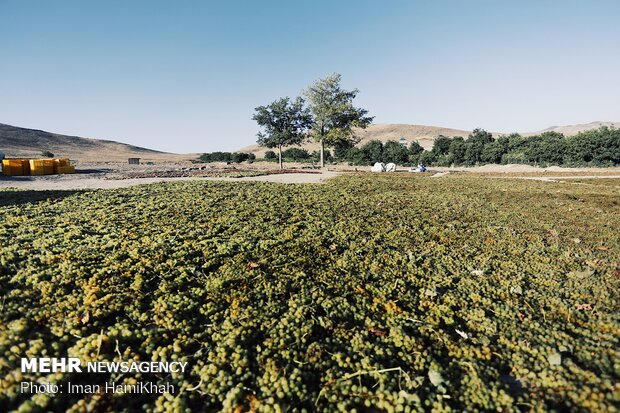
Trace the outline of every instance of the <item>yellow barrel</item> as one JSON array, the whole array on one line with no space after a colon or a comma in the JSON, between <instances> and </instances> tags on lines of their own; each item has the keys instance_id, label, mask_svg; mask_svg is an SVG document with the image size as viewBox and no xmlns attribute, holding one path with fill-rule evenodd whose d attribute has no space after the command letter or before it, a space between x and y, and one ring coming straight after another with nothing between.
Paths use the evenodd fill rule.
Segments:
<instances>
[{"instance_id":1,"label":"yellow barrel","mask_svg":"<svg viewBox=\"0 0 620 413\"><path fill-rule=\"evenodd\" d=\"M30 173L32 176L43 175L49 175L54 174L54 159L39 159L37 160L30 160Z\"/></svg>"},{"instance_id":2,"label":"yellow barrel","mask_svg":"<svg viewBox=\"0 0 620 413\"><path fill-rule=\"evenodd\" d=\"M19 176L23 175L22 159L3 159L2 162L2 170L4 175L11 176Z\"/></svg>"},{"instance_id":3,"label":"yellow barrel","mask_svg":"<svg viewBox=\"0 0 620 413\"><path fill-rule=\"evenodd\" d=\"M71 174L75 173L75 167L73 166L68 165L64 166L56 166L56 173L59 174Z\"/></svg>"}]
</instances>

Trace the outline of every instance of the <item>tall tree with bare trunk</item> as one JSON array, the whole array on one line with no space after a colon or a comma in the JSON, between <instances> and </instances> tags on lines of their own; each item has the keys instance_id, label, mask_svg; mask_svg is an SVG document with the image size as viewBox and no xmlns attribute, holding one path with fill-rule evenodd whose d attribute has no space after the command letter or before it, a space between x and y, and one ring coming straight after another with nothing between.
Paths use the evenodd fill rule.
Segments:
<instances>
[{"instance_id":1,"label":"tall tree with bare trunk","mask_svg":"<svg viewBox=\"0 0 620 413\"><path fill-rule=\"evenodd\" d=\"M282 147L293 145L301 144L306 137L306 133L311 123L311 116L308 110L304 106L304 98L298 97L292 102L290 98L286 97L277 100L266 106L260 106L256 108L253 118L264 130L257 134L258 139L257 144L271 148L278 148L279 158L279 168L283 169L282 160Z\"/></svg>"},{"instance_id":2,"label":"tall tree with bare trunk","mask_svg":"<svg viewBox=\"0 0 620 413\"><path fill-rule=\"evenodd\" d=\"M349 91L343 89L340 85L341 74L333 74L315 82L305 92L305 96L308 100L309 108L313 116L313 120L310 132L314 139L320 143L320 167L325 167L324 152L325 146L332 147L337 144L345 142L356 144L360 140L355 136L354 128L366 128L374 118L367 116L368 110L353 107L353 100L360 91L356 89Z\"/></svg>"}]
</instances>

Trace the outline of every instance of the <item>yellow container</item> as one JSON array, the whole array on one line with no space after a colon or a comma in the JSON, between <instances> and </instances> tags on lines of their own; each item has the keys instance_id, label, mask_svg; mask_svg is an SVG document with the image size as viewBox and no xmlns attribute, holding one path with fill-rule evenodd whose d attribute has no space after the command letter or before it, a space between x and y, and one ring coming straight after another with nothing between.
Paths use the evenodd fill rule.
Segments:
<instances>
[{"instance_id":1,"label":"yellow container","mask_svg":"<svg viewBox=\"0 0 620 413\"><path fill-rule=\"evenodd\" d=\"M22 165L23 175L26 176L30 175L30 165L29 160L25 159L21 159L23 160L20 160Z\"/></svg>"},{"instance_id":2,"label":"yellow container","mask_svg":"<svg viewBox=\"0 0 620 413\"><path fill-rule=\"evenodd\" d=\"M71 174L75 173L75 167L73 166L68 165L64 166L56 166L56 173L59 174Z\"/></svg>"},{"instance_id":3,"label":"yellow container","mask_svg":"<svg viewBox=\"0 0 620 413\"><path fill-rule=\"evenodd\" d=\"M44 159L42 160L30 160L30 173L32 176L45 175L49 175L54 174L54 159Z\"/></svg>"},{"instance_id":4,"label":"yellow container","mask_svg":"<svg viewBox=\"0 0 620 413\"><path fill-rule=\"evenodd\" d=\"M4 175L9 176L19 176L23 175L24 171L22 165L22 160L18 159L3 159L2 162L2 170Z\"/></svg>"},{"instance_id":5,"label":"yellow container","mask_svg":"<svg viewBox=\"0 0 620 413\"><path fill-rule=\"evenodd\" d=\"M55 158L57 159L53 159L54 163L55 173L62 173L58 171L60 170L58 169L64 167L71 165L69 163L69 159L63 158Z\"/></svg>"}]
</instances>

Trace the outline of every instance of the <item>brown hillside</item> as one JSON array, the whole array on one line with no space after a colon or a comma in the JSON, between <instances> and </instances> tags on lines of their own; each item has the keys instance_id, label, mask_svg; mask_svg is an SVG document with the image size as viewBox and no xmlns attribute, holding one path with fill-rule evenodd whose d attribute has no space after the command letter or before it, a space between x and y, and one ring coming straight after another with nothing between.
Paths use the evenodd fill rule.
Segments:
<instances>
[{"instance_id":1,"label":"brown hillside","mask_svg":"<svg viewBox=\"0 0 620 413\"><path fill-rule=\"evenodd\" d=\"M0 150L9 158L36 158L41 157L41 151L48 151L53 153L55 157L62 157L84 162L90 161L101 162L109 161L114 162L126 162L128 157L138 157L145 161L174 161L196 158L194 154L183 155L167 153L107 140L93 139L57 134L39 130L23 128L8 125L0 124Z\"/></svg>"},{"instance_id":2,"label":"brown hillside","mask_svg":"<svg viewBox=\"0 0 620 413\"><path fill-rule=\"evenodd\" d=\"M603 126L618 128L620 128L620 122L603 122L597 121L592 123L561 126L553 126L538 132L528 133L523 135L533 135L538 134L542 132L552 132L550 131L561 133L567 136L572 136L577 134L581 132L593 129L597 129Z\"/></svg>"},{"instance_id":3,"label":"brown hillside","mask_svg":"<svg viewBox=\"0 0 620 413\"><path fill-rule=\"evenodd\" d=\"M407 143L416 141L426 149L431 149L434 140L438 135L451 136L460 136L467 137L471 131L439 127L420 125L398 124L374 124L364 129L358 129L356 132L357 136L361 138L360 145L370 140L377 139L383 142L390 140L399 140L404 137ZM255 145L251 145L237 150L240 152L248 152L255 153L258 157L262 157L269 149ZM317 143L310 141L300 146L310 152L320 149Z\"/></svg>"},{"instance_id":4,"label":"brown hillside","mask_svg":"<svg viewBox=\"0 0 620 413\"><path fill-rule=\"evenodd\" d=\"M435 138L440 135L451 137L460 136L467 138L471 131L440 127L420 125L400 124L374 124L363 130L357 130L357 134L361 139L359 146L372 139L377 139L383 142L390 140L395 140L399 141L401 137L406 139L407 144L411 142L416 141L426 149L431 149ZM545 132L554 131L562 133L566 136L572 136L581 132L605 126L620 128L620 122L592 122L587 124L582 124L562 126L554 126L540 131L520 133L524 136L531 136ZM248 152L255 153L258 157L262 157L269 149L255 144L241 148L238 152ZM317 143L310 141L300 146L310 152L320 149ZM504 135L506 133L493 132L494 136Z\"/></svg>"}]
</instances>

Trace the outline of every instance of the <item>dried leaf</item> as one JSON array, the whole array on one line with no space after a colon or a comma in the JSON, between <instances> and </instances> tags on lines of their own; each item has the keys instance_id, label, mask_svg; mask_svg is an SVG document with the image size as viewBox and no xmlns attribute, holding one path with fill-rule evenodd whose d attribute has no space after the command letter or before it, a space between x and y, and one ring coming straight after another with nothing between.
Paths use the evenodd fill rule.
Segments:
<instances>
[{"instance_id":1,"label":"dried leaf","mask_svg":"<svg viewBox=\"0 0 620 413\"><path fill-rule=\"evenodd\" d=\"M367 295L367 292L362 288L358 286L355 286L354 289L355 292L362 295Z\"/></svg>"},{"instance_id":2,"label":"dried leaf","mask_svg":"<svg viewBox=\"0 0 620 413\"><path fill-rule=\"evenodd\" d=\"M472 275L481 276L485 273L484 272L483 270L472 270L471 273Z\"/></svg>"},{"instance_id":3,"label":"dried leaf","mask_svg":"<svg viewBox=\"0 0 620 413\"><path fill-rule=\"evenodd\" d=\"M88 311L84 313L80 319L80 321L83 323L81 324L86 324L88 323L90 319L90 315Z\"/></svg>"},{"instance_id":4,"label":"dried leaf","mask_svg":"<svg viewBox=\"0 0 620 413\"><path fill-rule=\"evenodd\" d=\"M444 382L444 380L440 372L431 368L428 373L428 377L430 381L433 385L437 387L438 386Z\"/></svg>"},{"instance_id":5,"label":"dried leaf","mask_svg":"<svg viewBox=\"0 0 620 413\"><path fill-rule=\"evenodd\" d=\"M549 363L553 366L557 365L561 365L562 358L560 353L556 351L556 352L551 353L547 358Z\"/></svg>"},{"instance_id":6,"label":"dried leaf","mask_svg":"<svg viewBox=\"0 0 620 413\"><path fill-rule=\"evenodd\" d=\"M585 304L576 304L576 309L579 310L592 311L592 307L591 304L587 303L583 303Z\"/></svg>"},{"instance_id":7,"label":"dried leaf","mask_svg":"<svg viewBox=\"0 0 620 413\"><path fill-rule=\"evenodd\" d=\"M520 295L524 292L522 292L522 287L520 286L511 286L510 289L510 293Z\"/></svg>"},{"instance_id":8,"label":"dried leaf","mask_svg":"<svg viewBox=\"0 0 620 413\"><path fill-rule=\"evenodd\" d=\"M573 349L572 346L559 345L558 348L559 352L562 353L572 353Z\"/></svg>"},{"instance_id":9,"label":"dried leaf","mask_svg":"<svg viewBox=\"0 0 620 413\"><path fill-rule=\"evenodd\" d=\"M455 329L455 332L463 338L466 339L468 338L468 334L463 331L459 330L460 329Z\"/></svg>"},{"instance_id":10,"label":"dried leaf","mask_svg":"<svg viewBox=\"0 0 620 413\"><path fill-rule=\"evenodd\" d=\"M255 395L251 394L245 397L249 405L249 411L247 412L252 413L256 412L260 404L260 402L256 397Z\"/></svg>"},{"instance_id":11,"label":"dried leaf","mask_svg":"<svg viewBox=\"0 0 620 413\"><path fill-rule=\"evenodd\" d=\"M388 313L393 313L397 314L402 313L402 309L395 303L393 301L389 301L384 305L385 309Z\"/></svg>"},{"instance_id":12,"label":"dried leaf","mask_svg":"<svg viewBox=\"0 0 620 413\"><path fill-rule=\"evenodd\" d=\"M569 275L580 279L584 279L594 274L594 271L588 268L588 269L581 271L573 271L569 273Z\"/></svg>"},{"instance_id":13,"label":"dried leaf","mask_svg":"<svg viewBox=\"0 0 620 413\"><path fill-rule=\"evenodd\" d=\"M255 269L259 267L259 264L255 262L250 262L246 265L246 269L251 270Z\"/></svg>"},{"instance_id":14,"label":"dried leaf","mask_svg":"<svg viewBox=\"0 0 620 413\"><path fill-rule=\"evenodd\" d=\"M437 292L433 289L434 290L426 289L425 288L424 293L426 296L433 297L437 296Z\"/></svg>"},{"instance_id":15,"label":"dried leaf","mask_svg":"<svg viewBox=\"0 0 620 413\"><path fill-rule=\"evenodd\" d=\"M385 337L387 334L387 332L377 327L373 327L369 329L371 333L378 337Z\"/></svg>"}]
</instances>

